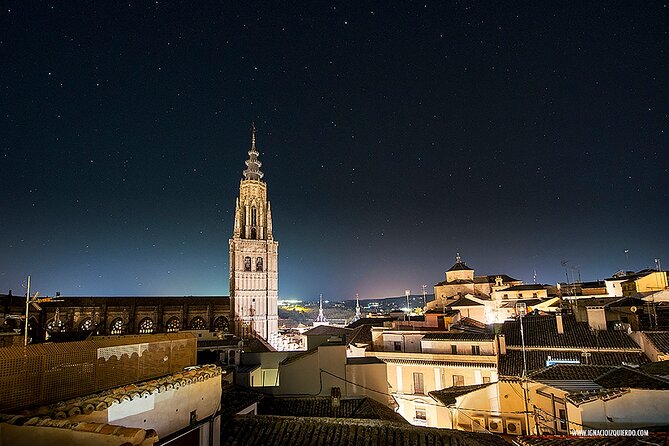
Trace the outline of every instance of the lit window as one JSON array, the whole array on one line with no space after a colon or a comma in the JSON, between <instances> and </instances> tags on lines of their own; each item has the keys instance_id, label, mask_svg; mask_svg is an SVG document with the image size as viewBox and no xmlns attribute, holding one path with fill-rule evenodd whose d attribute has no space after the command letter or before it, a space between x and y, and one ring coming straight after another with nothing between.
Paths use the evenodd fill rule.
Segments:
<instances>
[{"instance_id":1,"label":"lit window","mask_svg":"<svg viewBox=\"0 0 669 446\"><path fill-rule=\"evenodd\" d=\"M229 323L227 318L223 316L220 316L215 319L214 324L214 330L218 331L227 332L229 331Z\"/></svg>"},{"instance_id":2,"label":"lit window","mask_svg":"<svg viewBox=\"0 0 669 446\"><path fill-rule=\"evenodd\" d=\"M453 375L453 386L464 386L464 376L462 375Z\"/></svg>"},{"instance_id":3,"label":"lit window","mask_svg":"<svg viewBox=\"0 0 669 446\"><path fill-rule=\"evenodd\" d=\"M111 323L110 328L110 333L114 335L118 335L123 334L124 330L124 324L122 319L121 318L117 318Z\"/></svg>"},{"instance_id":4,"label":"lit window","mask_svg":"<svg viewBox=\"0 0 669 446\"><path fill-rule=\"evenodd\" d=\"M154 322L149 318L145 318L140 322L139 327L139 333L142 334L150 334L154 332Z\"/></svg>"},{"instance_id":5,"label":"lit window","mask_svg":"<svg viewBox=\"0 0 669 446\"><path fill-rule=\"evenodd\" d=\"M205 330L206 328L206 324L205 320L201 317L197 316L198 317L193 318L190 325L190 329L195 330Z\"/></svg>"},{"instance_id":6,"label":"lit window","mask_svg":"<svg viewBox=\"0 0 669 446\"><path fill-rule=\"evenodd\" d=\"M178 332L180 328L180 322L179 318L175 317L171 317L168 321L166 325L166 330L168 333L171 332Z\"/></svg>"},{"instance_id":7,"label":"lit window","mask_svg":"<svg viewBox=\"0 0 669 446\"><path fill-rule=\"evenodd\" d=\"M490 383L491 381L490 382L490 377L484 377L483 376L482 381L485 385L485 383Z\"/></svg>"},{"instance_id":8,"label":"lit window","mask_svg":"<svg viewBox=\"0 0 669 446\"><path fill-rule=\"evenodd\" d=\"M57 332L61 332L65 331L65 327L63 322L60 320L52 319L47 325L47 330L52 333Z\"/></svg>"},{"instance_id":9,"label":"lit window","mask_svg":"<svg viewBox=\"0 0 669 446\"><path fill-rule=\"evenodd\" d=\"M87 318L83 321L82 321L79 327L80 330L83 331L88 331L92 330L93 326L93 322L91 318Z\"/></svg>"},{"instance_id":10,"label":"lit window","mask_svg":"<svg viewBox=\"0 0 669 446\"><path fill-rule=\"evenodd\" d=\"M418 407L415 411L415 416L416 420L426 421L427 420L426 411L425 409L418 409Z\"/></svg>"}]
</instances>

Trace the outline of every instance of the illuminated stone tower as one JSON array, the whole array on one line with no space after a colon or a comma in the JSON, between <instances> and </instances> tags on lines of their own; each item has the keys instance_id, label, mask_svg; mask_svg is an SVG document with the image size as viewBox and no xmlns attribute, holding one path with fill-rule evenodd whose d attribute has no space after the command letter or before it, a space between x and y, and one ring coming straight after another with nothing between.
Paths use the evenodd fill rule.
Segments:
<instances>
[{"instance_id":1,"label":"illuminated stone tower","mask_svg":"<svg viewBox=\"0 0 669 446\"><path fill-rule=\"evenodd\" d=\"M253 126L251 146L240 186L239 196L236 201L233 238L229 240L230 264L230 287L231 309L236 334L243 336L251 336L255 333L267 340L270 335L278 331L278 242L273 239L271 208L267 196L267 184L262 180L263 174L260 169L262 164L258 159L255 128Z\"/></svg>"}]
</instances>

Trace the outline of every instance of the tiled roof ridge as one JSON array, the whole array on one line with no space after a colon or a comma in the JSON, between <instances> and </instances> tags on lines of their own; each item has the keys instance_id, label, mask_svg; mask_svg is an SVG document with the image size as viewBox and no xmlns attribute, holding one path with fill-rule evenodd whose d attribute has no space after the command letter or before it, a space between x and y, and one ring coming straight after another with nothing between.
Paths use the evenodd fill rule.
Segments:
<instances>
[{"instance_id":1,"label":"tiled roof ridge","mask_svg":"<svg viewBox=\"0 0 669 446\"><path fill-rule=\"evenodd\" d=\"M161 393L167 390L176 389L192 383L203 381L222 374L222 369L215 365L202 365L204 366L188 367L180 372L135 384L131 384L106 390L101 392L60 402L24 412L25 416L38 416L47 417L51 419L64 420L72 416L104 410L113 405L122 402L146 397L152 394Z\"/></svg>"},{"instance_id":2,"label":"tiled roof ridge","mask_svg":"<svg viewBox=\"0 0 669 446\"><path fill-rule=\"evenodd\" d=\"M618 373L622 370L638 374L649 380L655 381L669 386L669 379L664 378L660 376L652 375L642 371L637 368L630 367L626 366L619 366L612 369L606 372L595 378L595 382L601 380L614 373ZM631 386L628 387L626 386L622 388L636 388Z\"/></svg>"},{"instance_id":3,"label":"tiled roof ridge","mask_svg":"<svg viewBox=\"0 0 669 446\"><path fill-rule=\"evenodd\" d=\"M605 401L616 398L630 392L630 388L600 388L602 389L587 390L569 393L566 397L570 402L577 406L581 404L600 399Z\"/></svg>"},{"instance_id":4,"label":"tiled roof ridge","mask_svg":"<svg viewBox=\"0 0 669 446\"><path fill-rule=\"evenodd\" d=\"M125 444L150 444L145 442L147 439L155 438L154 442L158 440L155 430L123 426L92 422L72 422L68 420L54 419L44 416L28 416L4 414L0 414L0 423L4 423L19 426L47 427L76 430L77 431L122 437L127 437L134 438L139 441L124 443ZM146 433L143 436L136 437L142 432Z\"/></svg>"}]
</instances>

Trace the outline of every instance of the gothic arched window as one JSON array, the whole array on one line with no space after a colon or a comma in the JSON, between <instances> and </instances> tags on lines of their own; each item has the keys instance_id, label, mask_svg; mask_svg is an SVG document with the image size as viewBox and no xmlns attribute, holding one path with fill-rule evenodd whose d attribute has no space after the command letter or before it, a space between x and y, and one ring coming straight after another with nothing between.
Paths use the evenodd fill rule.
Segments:
<instances>
[{"instance_id":1,"label":"gothic arched window","mask_svg":"<svg viewBox=\"0 0 669 446\"><path fill-rule=\"evenodd\" d=\"M205 321L202 317L198 316L191 320L190 327L191 330L205 330L206 328L206 323Z\"/></svg>"},{"instance_id":2,"label":"gothic arched window","mask_svg":"<svg viewBox=\"0 0 669 446\"><path fill-rule=\"evenodd\" d=\"M251 239L256 239L257 237L257 232L256 228L252 228L251 231Z\"/></svg>"},{"instance_id":3,"label":"gothic arched window","mask_svg":"<svg viewBox=\"0 0 669 446\"><path fill-rule=\"evenodd\" d=\"M174 316L167 321L166 328L166 332L178 332L180 327L180 320L178 317Z\"/></svg>"},{"instance_id":4,"label":"gothic arched window","mask_svg":"<svg viewBox=\"0 0 669 446\"><path fill-rule=\"evenodd\" d=\"M85 318L79 325L79 330L82 331L89 331L93 329L93 320L90 318Z\"/></svg>"},{"instance_id":5,"label":"gothic arched window","mask_svg":"<svg viewBox=\"0 0 669 446\"><path fill-rule=\"evenodd\" d=\"M148 317L141 320L138 327L140 335L141 334L150 334L154 332L154 322Z\"/></svg>"},{"instance_id":6,"label":"gothic arched window","mask_svg":"<svg viewBox=\"0 0 669 446\"><path fill-rule=\"evenodd\" d=\"M124 333L124 324L122 319L120 318L115 318L110 325L110 334L115 335L120 335Z\"/></svg>"},{"instance_id":7,"label":"gothic arched window","mask_svg":"<svg viewBox=\"0 0 669 446\"><path fill-rule=\"evenodd\" d=\"M256 260L256 271L261 272L263 271L263 259L260 257L259 256Z\"/></svg>"},{"instance_id":8,"label":"gothic arched window","mask_svg":"<svg viewBox=\"0 0 669 446\"><path fill-rule=\"evenodd\" d=\"M251 257L245 257L244 260L244 271L251 271Z\"/></svg>"},{"instance_id":9,"label":"gothic arched window","mask_svg":"<svg viewBox=\"0 0 669 446\"><path fill-rule=\"evenodd\" d=\"M53 319L47 323L47 331L52 332L61 332L65 331L65 326L63 322L59 319Z\"/></svg>"},{"instance_id":10,"label":"gothic arched window","mask_svg":"<svg viewBox=\"0 0 669 446\"><path fill-rule=\"evenodd\" d=\"M215 319L214 324L214 329L217 331L229 332L229 322L227 318L223 316L220 316Z\"/></svg>"},{"instance_id":11,"label":"gothic arched window","mask_svg":"<svg viewBox=\"0 0 669 446\"><path fill-rule=\"evenodd\" d=\"M251 224L252 226L256 226L257 224L257 211L255 207L252 207L251 212Z\"/></svg>"}]
</instances>

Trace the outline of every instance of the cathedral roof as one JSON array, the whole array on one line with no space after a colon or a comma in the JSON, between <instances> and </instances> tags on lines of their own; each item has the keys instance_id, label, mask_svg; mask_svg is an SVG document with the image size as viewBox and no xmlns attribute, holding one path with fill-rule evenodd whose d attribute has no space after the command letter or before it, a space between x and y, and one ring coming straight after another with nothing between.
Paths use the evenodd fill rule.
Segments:
<instances>
[{"instance_id":1,"label":"cathedral roof","mask_svg":"<svg viewBox=\"0 0 669 446\"><path fill-rule=\"evenodd\" d=\"M252 137L251 148L248 152L249 158L245 163L247 167L243 173L246 180L261 180L264 175L260 168L262 164L258 159L259 153L256 148L256 134L255 125L252 128Z\"/></svg>"}]
</instances>

